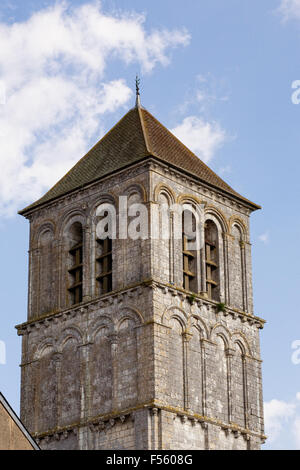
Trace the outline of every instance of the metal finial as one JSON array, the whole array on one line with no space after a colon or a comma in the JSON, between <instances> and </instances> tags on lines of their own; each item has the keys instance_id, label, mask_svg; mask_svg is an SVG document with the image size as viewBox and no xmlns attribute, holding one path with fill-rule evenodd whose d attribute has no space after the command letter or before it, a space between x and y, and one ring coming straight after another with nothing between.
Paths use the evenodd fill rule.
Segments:
<instances>
[{"instance_id":1,"label":"metal finial","mask_svg":"<svg viewBox=\"0 0 300 470\"><path fill-rule=\"evenodd\" d=\"M139 80L138 75L136 75L136 81L135 79L136 85L136 107L137 107L141 106L140 99L140 78Z\"/></svg>"},{"instance_id":2,"label":"metal finial","mask_svg":"<svg viewBox=\"0 0 300 470\"><path fill-rule=\"evenodd\" d=\"M140 83L140 80L137 74L136 77L136 81L135 79L136 83L136 95L140 95L139 87Z\"/></svg>"}]
</instances>

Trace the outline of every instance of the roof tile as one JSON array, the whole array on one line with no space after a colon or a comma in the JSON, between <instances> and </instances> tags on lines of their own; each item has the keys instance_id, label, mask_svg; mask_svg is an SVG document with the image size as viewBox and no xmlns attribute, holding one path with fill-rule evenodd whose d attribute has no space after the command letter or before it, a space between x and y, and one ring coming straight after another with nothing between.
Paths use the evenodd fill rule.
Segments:
<instances>
[{"instance_id":1,"label":"roof tile","mask_svg":"<svg viewBox=\"0 0 300 470\"><path fill-rule=\"evenodd\" d=\"M38 200L21 211L22 215L39 206L102 178L114 172L152 156L168 164L181 169L195 176L199 179L247 203L254 209L261 207L244 198L235 191L206 165L145 109L140 107L135 107L128 112L84 157L80 159L76 165L43 196Z\"/></svg>"}]
</instances>

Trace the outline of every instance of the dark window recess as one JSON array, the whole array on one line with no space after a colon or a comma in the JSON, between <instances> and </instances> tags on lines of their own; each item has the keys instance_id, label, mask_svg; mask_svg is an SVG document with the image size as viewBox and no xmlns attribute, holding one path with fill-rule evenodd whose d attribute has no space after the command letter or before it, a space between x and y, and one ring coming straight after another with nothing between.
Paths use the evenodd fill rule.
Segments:
<instances>
[{"instance_id":1,"label":"dark window recess","mask_svg":"<svg viewBox=\"0 0 300 470\"><path fill-rule=\"evenodd\" d=\"M195 257L193 253L192 252L187 250L187 242L188 242L187 238L183 233L183 285L184 289L189 290L191 290L191 287L196 276L196 272L192 271Z\"/></svg>"},{"instance_id":2,"label":"dark window recess","mask_svg":"<svg viewBox=\"0 0 300 470\"><path fill-rule=\"evenodd\" d=\"M211 221L207 221L205 229L205 251L206 273L206 287L207 293L209 298L215 300L219 300L219 275L218 252L218 234L216 225Z\"/></svg>"},{"instance_id":3,"label":"dark window recess","mask_svg":"<svg viewBox=\"0 0 300 470\"><path fill-rule=\"evenodd\" d=\"M185 210L182 219L182 225L183 229L182 238L182 243L183 265L183 288L188 291L197 292L197 250L188 250L188 243L195 241L194 235L186 233L185 228ZM195 232L196 222L194 215L192 215L192 227Z\"/></svg>"},{"instance_id":4,"label":"dark window recess","mask_svg":"<svg viewBox=\"0 0 300 470\"><path fill-rule=\"evenodd\" d=\"M99 288L99 294L102 295L112 291L112 240L109 238L103 239L105 240L97 239L98 250L97 248L98 254L96 259L97 267L97 271L98 273L96 278Z\"/></svg>"},{"instance_id":5,"label":"dark window recess","mask_svg":"<svg viewBox=\"0 0 300 470\"><path fill-rule=\"evenodd\" d=\"M71 296L71 304L77 304L82 302L82 291L83 269L83 246L82 241L73 246L69 251L71 257L73 262L71 267L68 271L72 280L71 285L68 289Z\"/></svg>"}]
</instances>

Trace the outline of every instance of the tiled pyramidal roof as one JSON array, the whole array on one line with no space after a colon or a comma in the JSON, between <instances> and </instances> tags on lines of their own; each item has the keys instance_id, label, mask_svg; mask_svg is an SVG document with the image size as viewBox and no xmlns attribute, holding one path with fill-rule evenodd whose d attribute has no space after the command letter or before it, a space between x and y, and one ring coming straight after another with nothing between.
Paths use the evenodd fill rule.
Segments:
<instances>
[{"instance_id":1,"label":"tiled pyramidal roof","mask_svg":"<svg viewBox=\"0 0 300 470\"><path fill-rule=\"evenodd\" d=\"M129 111L85 156L79 160L77 164L41 198L21 211L20 214L24 214L33 209L43 204L51 201L72 191L83 187L106 176L142 160L153 157L169 165L180 169L215 188L219 189L230 195L235 197L251 206L254 210L261 207L244 198L235 191L207 166L144 108L137 106Z\"/></svg>"}]
</instances>

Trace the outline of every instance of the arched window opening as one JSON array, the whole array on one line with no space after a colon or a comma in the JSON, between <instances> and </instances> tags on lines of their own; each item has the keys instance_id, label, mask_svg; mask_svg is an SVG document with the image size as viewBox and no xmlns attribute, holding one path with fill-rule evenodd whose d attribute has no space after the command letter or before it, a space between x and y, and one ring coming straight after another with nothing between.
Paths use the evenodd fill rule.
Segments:
<instances>
[{"instance_id":1,"label":"arched window opening","mask_svg":"<svg viewBox=\"0 0 300 470\"><path fill-rule=\"evenodd\" d=\"M110 238L101 239L97 238L96 243L97 243L96 250L96 278L98 286L98 291L99 295L103 295L112 291L112 239ZM108 222L104 229L105 232L108 232ZM104 212L103 218L108 216L108 212Z\"/></svg>"},{"instance_id":2,"label":"arched window opening","mask_svg":"<svg viewBox=\"0 0 300 470\"><path fill-rule=\"evenodd\" d=\"M182 243L183 265L183 288L189 291L198 292L197 283L197 251L189 249L189 244L193 245L192 244L196 242L196 219L194 215L191 211L185 210L182 214Z\"/></svg>"},{"instance_id":3,"label":"arched window opening","mask_svg":"<svg viewBox=\"0 0 300 470\"><path fill-rule=\"evenodd\" d=\"M218 230L216 225L213 221L209 220L205 224L205 253L206 275L206 288L208 296L210 299L218 301L219 299L219 270L218 237Z\"/></svg>"},{"instance_id":4,"label":"arched window opening","mask_svg":"<svg viewBox=\"0 0 300 470\"><path fill-rule=\"evenodd\" d=\"M69 286L68 290L70 297L70 301L71 305L77 304L82 302L82 294L83 272L83 233L81 224L76 222L72 226L69 233L70 243L71 247L69 251L69 260L70 266L68 270L69 276Z\"/></svg>"}]
</instances>

